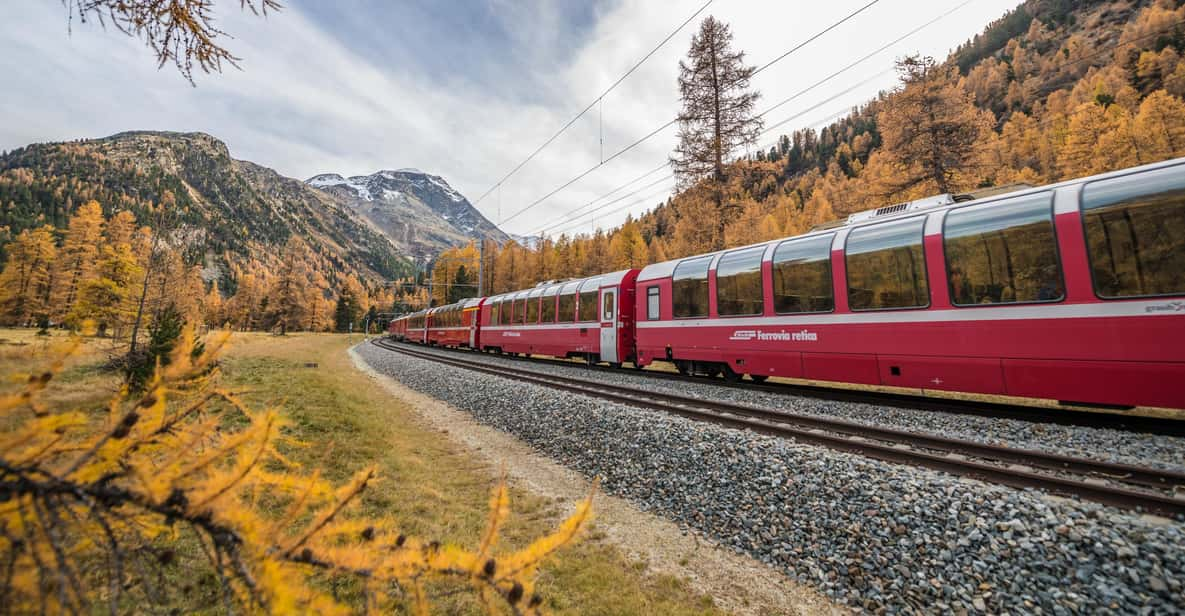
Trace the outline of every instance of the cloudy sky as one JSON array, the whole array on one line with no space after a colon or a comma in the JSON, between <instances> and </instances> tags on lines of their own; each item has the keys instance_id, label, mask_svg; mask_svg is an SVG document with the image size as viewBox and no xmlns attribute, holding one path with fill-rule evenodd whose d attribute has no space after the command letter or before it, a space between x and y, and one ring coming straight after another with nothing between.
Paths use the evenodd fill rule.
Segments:
<instances>
[{"instance_id":1,"label":"cloudy sky","mask_svg":"<svg viewBox=\"0 0 1185 616\"><path fill-rule=\"evenodd\" d=\"M474 202L708 0L285 0L285 9L261 19L239 11L237 0L222 1L219 26L235 38L224 41L243 61L220 75L198 74L194 88L169 66L160 69L143 43L92 23L74 21L69 32L66 11L58 0L0 1L0 150L37 142L101 136L137 129L207 132L227 142L233 156L268 166L300 180L318 173L365 174L412 166L443 177ZM676 71L698 20L709 13L729 23L750 64L765 65L871 0L713 0L701 14L542 153L477 205L486 216L515 234L578 232L619 224L626 215L650 208L671 191L665 168L597 201L601 196L661 166L675 143L673 126L528 210L522 209L670 120L678 110ZM766 116L767 125L787 121L760 141L766 147L782 132L821 124L894 84L892 58L917 51L941 58L1020 0L880 0L859 15L761 72L753 81L762 94L759 111L798 94ZM950 10L949 15L824 84L801 94L808 86Z\"/></svg>"}]
</instances>

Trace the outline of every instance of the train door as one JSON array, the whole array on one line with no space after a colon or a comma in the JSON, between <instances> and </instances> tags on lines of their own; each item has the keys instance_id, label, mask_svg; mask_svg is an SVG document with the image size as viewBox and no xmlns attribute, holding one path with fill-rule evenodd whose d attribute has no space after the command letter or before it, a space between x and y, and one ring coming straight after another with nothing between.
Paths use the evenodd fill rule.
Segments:
<instances>
[{"instance_id":1,"label":"train door","mask_svg":"<svg viewBox=\"0 0 1185 616\"><path fill-rule=\"evenodd\" d=\"M480 313L480 308L467 311L469 317L469 347L476 350L478 347L477 333L478 329L478 321Z\"/></svg>"},{"instance_id":2,"label":"train door","mask_svg":"<svg viewBox=\"0 0 1185 616\"><path fill-rule=\"evenodd\" d=\"M601 361L615 363L619 362L617 338L618 327L618 310L616 299L618 287L610 287L602 290L601 303L600 336L600 347Z\"/></svg>"}]
</instances>

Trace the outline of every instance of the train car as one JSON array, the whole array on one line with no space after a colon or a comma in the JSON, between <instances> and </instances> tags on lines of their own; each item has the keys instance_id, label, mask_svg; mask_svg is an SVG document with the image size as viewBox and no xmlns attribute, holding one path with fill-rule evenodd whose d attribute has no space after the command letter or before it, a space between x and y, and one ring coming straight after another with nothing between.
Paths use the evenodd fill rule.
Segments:
<instances>
[{"instance_id":1,"label":"train car","mask_svg":"<svg viewBox=\"0 0 1185 616\"><path fill-rule=\"evenodd\" d=\"M426 342L430 345L454 348L477 348L478 334L478 325L477 318L483 298L470 298L451 304L431 309L428 314L429 323Z\"/></svg>"},{"instance_id":2,"label":"train car","mask_svg":"<svg viewBox=\"0 0 1185 616\"><path fill-rule=\"evenodd\" d=\"M388 326L388 332L390 336L396 340L401 341L406 340L407 326L408 318L406 314L393 319Z\"/></svg>"},{"instance_id":3,"label":"train car","mask_svg":"<svg viewBox=\"0 0 1185 616\"><path fill-rule=\"evenodd\" d=\"M405 339L407 341L424 344L427 340L427 310L422 310L411 314L406 317L406 324L404 327Z\"/></svg>"},{"instance_id":4,"label":"train car","mask_svg":"<svg viewBox=\"0 0 1185 616\"><path fill-rule=\"evenodd\" d=\"M583 279L542 283L534 288L490 297L483 304L480 313L481 349L514 354L585 358L591 362L604 362L615 366L634 359L634 283L639 271L631 269Z\"/></svg>"},{"instance_id":5,"label":"train car","mask_svg":"<svg viewBox=\"0 0 1185 616\"><path fill-rule=\"evenodd\" d=\"M1185 407L1185 158L1071 181L969 200L947 195L854 214L843 225L794 237L646 266L636 278L637 364L670 361L682 372L761 380L772 376L1040 398L1090 405Z\"/></svg>"}]
</instances>

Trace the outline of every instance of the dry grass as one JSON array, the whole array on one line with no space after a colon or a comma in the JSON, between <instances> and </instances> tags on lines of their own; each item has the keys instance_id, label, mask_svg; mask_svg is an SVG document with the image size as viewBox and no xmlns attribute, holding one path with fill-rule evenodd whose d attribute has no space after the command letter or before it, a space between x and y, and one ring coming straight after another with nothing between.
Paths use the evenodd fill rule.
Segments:
<instances>
[{"instance_id":1,"label":"dry grass","mask_svg":"<svg viewBox=\"0 0 1185 616\"><path fill-rule=\"evenodd\" d=\"M279 337L257 334L236 335L224 366L226 383L249 392L244 396L255 407L279 403L292 420L294 436L309 446L292 454L299 461L323 467L329 480L342 480L366 464L377 464L383 479L365 494L363 512L383 511L402 521L409 533L467 544L476 540L485 522L489 490L498 481L499 470L473 460L355 367L344 350L362 338L328 334L302 334ZM694 592L683 579L649 573L645 563L631 562L594 528L580 543L563 551L543 566L539 585L553 612L572 614L719 614L710 598ZM512 492L510 520L504 532L505 542L516 547L551 530L574 505L516 490ZM445 613L468 613L473 606L461 598L439 604Z\"/></svg>"},{"instance_id":2,"label":"dry grass","mask_svg":"<svg viewBox=\"0 0 1185 616\"><path fill-rule=\"evenodd\" d=\"M287 455L299 462L322 469L326 478L338 484L366 465L377 465L381 479L363 494L361 514L383 514L399 521L405 533L473 547L485 525L490 489L499 481L499 470L473 459L353 366L345 349L362 338L327 334L301 334L278 337L261 334L235 334L222 363L222 385L239 392L252 408L280 407L291 422L290 435L304 444ZM648 571L648 564L629 560L593 526L582 541L543 563L538 588L551 612L562 614L718 614L711 598L691 589L685 580ZM119 376L101 368L114 348L109 340L89 339L56 380L45 401L87 409L99 409L120 385ZM575 504L512 489L511 516L501 535L506 546L517 548L553 530ZM48 339L30 330L0 330L0 374L8 375L34 369L29 354L65 336L55 331ZM217 605L216 583L210 571L196 570L164 573L181 592L180 612L207 612ZM470 595L460 594L434 599L436 612L452 614L480 613L478 605ZM359 590L347 580L327 577L320 581L347 602ZM176 546L180 553L198 550L184 540Z\"/></svg>"}]
</instances>

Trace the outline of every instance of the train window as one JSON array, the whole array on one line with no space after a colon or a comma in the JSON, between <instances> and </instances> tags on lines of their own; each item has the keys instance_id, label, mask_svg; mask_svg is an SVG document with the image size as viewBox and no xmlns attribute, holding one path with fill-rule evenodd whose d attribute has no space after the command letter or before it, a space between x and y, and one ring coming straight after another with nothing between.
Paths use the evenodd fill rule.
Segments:
<instances>
[{"instance_id":1,"label":"train window","mask_svg":"<svg viewBox=\"0 0 1185 616\"><path fill-rule=\"evenodd\" d=\"M576 292L571 292L560 295L558 301L559 305L558 310L558 321L566 323L575 322L576 306Z\"/></svg>"},{"instance_id":2,"label":"train window","mask_svg":"<svg viewBox=\"0 0 1185 616\"><path fill-rule=\"evenodd\" d=\"M846 249L846 263L849 303L852 310L870 310L926 307L929 303L928 286L922 245L924 216L900 221L874 225L853 230L848 237Z\"/></svg>"},{"instance_id":3,"label":"train window","mask_svg":"<svg viewBox=\"0 0 1185 616\"><path fill-rule=\"evenodd\" d=\"M949 285L952 303L961 306L987 304L1057 301L1065 295L1053 224L1052 193L1047 192L1002 202L956 209L947 214L943 234Z\"/></svg>"},{"instance_id":4,"label":"train window","mask_svg":"<svg viewBox=\"0 0 1185 616\"><path fill-rule=\"evenodd\" d=\"M540 303L540 297L535 296L528 298L528 307L525 323L535 324L539 321Z\"/></svg>"},{"instance_id":5,"label":"train window","mask_svg":"<svg viewBox=\"0 0 1185 616\"><path fill-rule=\"evenodd\" d=\"M613 321L615 318L615 295L612 290L606 290L602 299L602 319L606 321Z\"/></svg>"},{"instance_id":6,"label":"train window","mask_svg":"<svg viewBox=\"0 0 1185 616\"><path fill-rule=\"evenodd\" d=\"M499 316L500 302L496 300L491 302L490 313L490 325L499 325Z\"/></svg>"},{"instance_id":7,"label":"train window","mask_svg":"<svg viewBox=\"0 0 1185 616\"><path fill-rule=\"evenodd\" d=\"M673 297L673 313L676 318L695 318L708 316L709 311L708 270L713 257L707 256L684 261L678 264L674 270L672 277Z\"/></svg>"},{"instance_id":8,"label":"train window","mask_svg":"<svg viewBox=\"0 0 1185 616\"><path fill-rule=\"evenodd\" d=\"M1185 293L1185 177L1181 166L1091 183L1085 186L1082 196L1082 209L1091 271L1096 295L1105 299L1150 296L1177 295Z\"/></svg>"},{"instance_id":9,"label":"train window","mask_svg":"<svg viewBox=\"0 0 1185 616\"><path fill-rule=\"evenodd\" d=\"M834 310L834 293L830 255L834 234L783 242L775 250L772 261L772 274L774 309L777 314L828 312Z\"/></svg>"},{"instance_id":10,"label":"train window","mask_svg":"<svg viewBox=\"0 0 1185 616\"><path fill-rule=\"evenodd\" d=\"M660 287L656 285L647 288L647 320L656 320L660 319L661 311L661 304Z\"/></svg>"},{"instance_id":11,"label":"train window","mask_svg":"<svg viewBox=\"0 0 1185 616\"><path fill-rule=\"evenodd\" d=\"M716 268L716 285L717 313L722 316L758 315L763 312L763 296L761 267L765 246L760 246L726 253L722 256Z\"/></svg>"},{"instance_id":12,"label":"train window","mask_svg":"<svg viewBox=\"0 0 1185 616\"><path fill-rule=\"evenodd\" d=\"M542 298L542 313L541 318L542 322L547 323L555 322L556 318L556 295L547 295Z\"/></svg>"},{"instance_id":13,"label":"train window","mask_svg":"<svg viewBox=\"0 0 1185 616\"><path fill-rule=\"evenodd\" d=\"M581 285L578 302L578 319L582 322L595 322L598 320L597 309L597 303L601 278L595 278L586 281Z\"/></svg>"},{"instance_id":14,"label":"train window","mask_svg":"<svg viewBox=\"0 0 1185 616\"><path fill-rule=\"evenodd\" d=\"M587 290L582 290L579 295L579 310L578 314L580 322L593 322L597 321L597 302L599 289L595 287Z\"/></svg>"}]
</instances>

